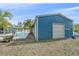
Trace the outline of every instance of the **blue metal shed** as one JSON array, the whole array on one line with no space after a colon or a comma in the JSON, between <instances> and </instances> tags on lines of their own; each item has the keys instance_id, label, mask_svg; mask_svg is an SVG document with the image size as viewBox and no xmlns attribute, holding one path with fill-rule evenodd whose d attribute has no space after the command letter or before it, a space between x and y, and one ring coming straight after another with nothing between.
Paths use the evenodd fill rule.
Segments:
<instances>
[{"instance_id":1,"label":"blue metal shed","mask_svg":"<svg viewBox=\"0 0 79 59\"><path fill-rule=\"evenodd\" d=\"M43 40L56 39L65 38L69 38L73 36L73 21L65 16L61 14L51 14L49 15L44 15L36 16L35 21L35 26L34 30L35 28L34 34L35 32L35 38L38 40Z\"/></svg>"}]
</instances>

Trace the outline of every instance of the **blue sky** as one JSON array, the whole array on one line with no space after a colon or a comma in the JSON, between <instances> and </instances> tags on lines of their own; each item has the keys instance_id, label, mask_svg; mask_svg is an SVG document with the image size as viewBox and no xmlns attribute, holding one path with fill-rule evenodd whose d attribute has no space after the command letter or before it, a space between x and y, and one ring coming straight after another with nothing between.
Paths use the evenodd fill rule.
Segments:
<instances>
[{"instance_id":1,"label":"blue sky","mask_svg":"<svg viewBox=\"0 0 79 59\"><path fill-rule=\"evenodd\" d=\"M16 23L21 22L27 19L31 19L29 18L34 19L35 17L35 16L44 14L48 14L61 13L68 17L74 21L74 23L79 23L79 4L77 3L38 3L40 4L34 3L3 3L5 4L1 3L3 4L0 3L0 8L1 10L5 10L10 11L13 15L13 16L12 20L9 21L13 24L18 24Z\"/></svg>"}]
</instances>

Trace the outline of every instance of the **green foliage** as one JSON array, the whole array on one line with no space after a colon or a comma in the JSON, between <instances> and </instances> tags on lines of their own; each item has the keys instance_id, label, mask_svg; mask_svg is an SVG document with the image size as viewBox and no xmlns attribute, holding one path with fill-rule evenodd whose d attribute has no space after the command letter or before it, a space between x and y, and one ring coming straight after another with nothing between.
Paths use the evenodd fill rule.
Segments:
<instances>
[{"instance_id":1,"label":"green foliage","mask_svg":"<svg viewBox=\"0 0 79 59\"><path fill-rule=\"evenodd\" d=\"M4 28L11 27L11 23L7 20L9 19L10 21L11 17L13 17L11 13L7 11L4 11L0 10L0 28Z\"/></svg>"},{"instance_id":2,"label":"green foliage","mask_svg":"<svg viewBox=\"0 0 79 59\"><path fill-rule=\"evenodd\" d=\"M24 26L25 29L26 27L30 29L30 31L33 27L33 21L31 19L27 19L29 20L26 20L23 22Z\"/></svg>"},{"instance_id":3,"label":"green foliage","mask_svg":"<svg viewBox=\"0 0 79 59\"><path fill-rule=\"evenodd\" d=\"M4 39L5 42L8 42L12 41L13 37L12 35L8 36L5 36Z\"/></svg>"},{"instance_id":4,"label":"green foliage","mask_svg":"<svg viewBox=\"0 0 79 59\"><path fill-rule=\"evenodd\" d=\"M0 10L0 18L3 17L1 18L8 17L9 19L14 16L8 11L4 11Z\"/></svg>"},{"instance_id":5,"label":"green foliage","mask_svg":"<svg viewBox=\"0 0 79 59\"><path fill-rule=\"evenodd\" d=\"M15 26L17 30L32 30L33 26L33 21L30 19L28 19L23 22L17 22L19 23Z\"/></svg>"},{"instance_id":6,"label":"green foliage","mask_svg":"<svg viewBox=\"0 0 79 59\"><path fill-rule=\"evenodd\" d=\"M76 24L75 27L75 32L79 32L79 24Z\"/></svg>"}]
</instances>

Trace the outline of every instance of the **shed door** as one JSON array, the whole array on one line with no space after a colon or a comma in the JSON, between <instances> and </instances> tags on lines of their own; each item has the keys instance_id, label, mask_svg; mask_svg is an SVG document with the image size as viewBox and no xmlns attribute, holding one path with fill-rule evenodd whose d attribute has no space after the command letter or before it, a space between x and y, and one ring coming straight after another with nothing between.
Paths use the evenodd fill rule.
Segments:
<instances>
[{"instance_id":1,"label":"shed door","mask_svg":"<svg viewBox=\"0 0 79 59\"><path fill-rule=\"evenodd\" d=\"M65 36L65 28L64 24L59 23L61 24L57 23L55 24L53 24L53 39L64 38Z\"/></svg>"}]
</instances>

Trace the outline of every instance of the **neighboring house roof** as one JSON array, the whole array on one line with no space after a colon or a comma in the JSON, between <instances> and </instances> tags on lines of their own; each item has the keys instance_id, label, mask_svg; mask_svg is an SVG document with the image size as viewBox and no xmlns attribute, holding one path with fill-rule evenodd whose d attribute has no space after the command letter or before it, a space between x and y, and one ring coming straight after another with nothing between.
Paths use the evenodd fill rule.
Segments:
<instances>
[{"instance_id":1,"label":"neighboring house roof","mask_svg":"<svg viewBox=\"0 0 79 59\"><path fill-rule=\"evenodd\" d=\"M74 21L60 13L56 13L58 14L51 14L39 15L35 17L37 18L41 17L52 16L56 16L54 15L59 16L60 16L64 17L69 20L72 21Z\"/></svg>"}]
</instances>

